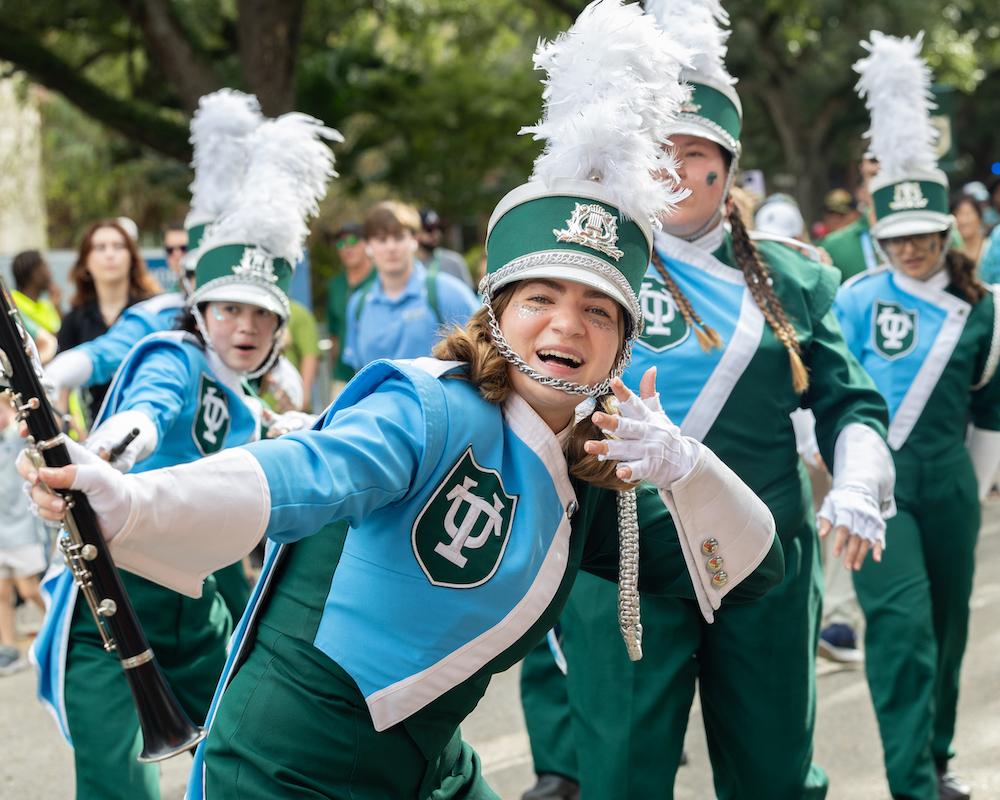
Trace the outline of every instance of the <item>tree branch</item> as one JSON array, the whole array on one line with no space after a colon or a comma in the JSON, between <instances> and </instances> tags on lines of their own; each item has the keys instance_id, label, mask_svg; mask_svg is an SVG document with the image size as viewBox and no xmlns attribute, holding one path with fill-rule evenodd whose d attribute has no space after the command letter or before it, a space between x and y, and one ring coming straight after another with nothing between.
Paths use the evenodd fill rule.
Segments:
<instances>
[{"instance_id":1,"label":"tree branch","mask_svg":"<svg viewBox=\"0 0 1000 800\"><path fill-rule=\"evenodd\" d=\"M0 59L14 63L39 83L62 94L87 114L131 139L184 162L190 161L190 148L187 141L188 133L186 124L168 119L142 104L117 98L81 75L74 65L67 62L41 45L24 32L9 27L0 20Z\"/></svg>"},{"instance_id":2,"label":"tree branch","mask_svg":"<svg viewBox=\"0 0 1000 800\"><path fill-rule=\"evenodd\" d=\"M172 8L169 0L118 0L128 15L141 31L150 59L164 75L179 98L184 109L190 114L196 109L200 97L222 87L222 82L213 68L201 55L192 44Z\"/></svg>"},{"instance_id":3,"label":"tree branch","mask_svg":"<svg viewBox=\"0 0 1000 800\"><path fill-rule=\"evenodd\" d=\"M240 59L247 87L257 96L263 112L270 117L293 110L295 106L295 79L302 20L305 0L284 0L278 3L267 0L237 0L238 17L237 26Z\"/></svg>"}]
</instances>

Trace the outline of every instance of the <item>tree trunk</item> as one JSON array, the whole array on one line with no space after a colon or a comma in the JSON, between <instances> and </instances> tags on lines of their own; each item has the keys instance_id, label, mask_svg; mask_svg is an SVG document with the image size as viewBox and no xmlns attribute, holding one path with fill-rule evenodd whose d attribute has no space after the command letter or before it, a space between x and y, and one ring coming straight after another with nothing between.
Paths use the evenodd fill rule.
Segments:
<instances>
[{"instance_id":1,"label":"tree trunk","mask_svg":"<svg viewBox=\"0 0 1000 800\"><path fill-rule=\"evenodd\" d=\"M296 93L295 79L298 50L304 6L304 0L237 0L238 17L237 31L241 64L247 88L256 95L266 116L274 116L294 110Z\"/></svg>"}]
</instances>

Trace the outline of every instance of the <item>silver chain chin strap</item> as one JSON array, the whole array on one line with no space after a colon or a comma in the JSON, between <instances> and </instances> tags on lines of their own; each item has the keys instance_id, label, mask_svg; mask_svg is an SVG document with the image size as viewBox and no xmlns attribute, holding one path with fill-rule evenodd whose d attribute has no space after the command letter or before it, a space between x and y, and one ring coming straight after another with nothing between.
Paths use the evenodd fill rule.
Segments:
<instances>
[{"instance_id":1,"label":"silver chain chin strap","mask_svg":"<svg viewBox=\"0 0 1000 800\"><path fill-rule=\"evenodd\" d=\"M639 530L635 489L617 492L620 560L618 586L618 604L619 624L630 661L639 661L642 657L642 627L640 619L640 601L638 589L639 541Z\"/></svg>"}]
</instances>

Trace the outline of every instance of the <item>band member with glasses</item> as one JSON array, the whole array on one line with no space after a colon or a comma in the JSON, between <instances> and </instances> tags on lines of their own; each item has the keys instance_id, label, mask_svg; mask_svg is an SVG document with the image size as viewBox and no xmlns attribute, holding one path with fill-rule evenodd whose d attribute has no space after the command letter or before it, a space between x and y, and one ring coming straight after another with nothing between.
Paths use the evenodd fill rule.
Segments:
<instances>
[{"instance_id":1,"label":"band member with glasses","mask_svg":"<svg viewBox=\"0 0 1000 800\"><path fill-rule=\"evenodd\" d=\"M929 105L931 73L920 54L922 36L898 38L872 31L870 41L861 43L868 53L855 67L861 76L858 86L871 114L870 144L882 167L871 186L875 217L872 232L889 265L847 281L837 296L836 311L847 342L886 399L890 415L888 439L896 467L897 515L888 521L887 548L880 566L865 565L854 577L857 596L866 619L866 672L881 733L888 783L894 798L957 800L970 797L970 788L948 769L956 720L960 669L967 638L976 543L980 526L980 502L989 490L1000 458L1000 381L995 373L1000 353L996 291L979 281L973 261L949 244L955 221L948 208L948 178L937 167Z\"/></svg>"},{"instance_id":2,"label":"band member with glasses","mask_svg":"<svg viewBox=\"0 0 1000 800\"><path fill-rule=\"evenodd\" d=\"M333 133L305 115L290 115L263 124L252 134L246 180L252 202L232 207L206 235L199 249L193 292L189 296L180 330L151 334L134 346L116 374L98 421L83 447L73 447L75 463L110 463L120 473L144 474L160 468L187 463L260 438L263 406L245 387L247 380L267 371L274 362L290 312L287 292L307 228L298 216L300 205L265 203L260 197L294 198L310 183L300 180L303 163L317 175L312 194L305 195L305 207L316 207L332 171L333 155L322 139ZM105 651L86 604L78 601L70 573L47 578L46 589L55 600L36 648L43 690L74 749L78 798L159 798L159 769L135 762L143 741L130 694L117 657ZM234 621L215 575L208 576L201 597L191 598L141 577L142 569L122 572L123 584L174 691L192 720L204 721L223 664ZM249 597L249 586L238 562L227 568L242 577L242 602L235 611L237 620ZM291 169L270 157L277 147L290 154Z\"/></svg>"}]
</instances>

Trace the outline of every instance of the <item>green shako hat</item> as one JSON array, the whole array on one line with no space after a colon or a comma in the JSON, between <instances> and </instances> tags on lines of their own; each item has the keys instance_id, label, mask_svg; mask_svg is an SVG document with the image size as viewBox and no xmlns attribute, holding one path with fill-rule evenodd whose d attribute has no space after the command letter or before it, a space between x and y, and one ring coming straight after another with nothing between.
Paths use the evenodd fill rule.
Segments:
<instances>
[{"instance_id":1,"label":"green shako hat","mask_svg":"<svg viewBox=\"0 0 1000 800\"><path fill-rule=\"evenodd\" d=\"M735 80L728 72L725 65L727 47L729 16L718 0L645 0L646 11L656 19L661 28L673 33L680 45L691 52L691 67L682 71L681 78L689 88L689 93L667 133L693 135L713 141L738 158L741 152L742 106L738 95L733 87Z\"/></svg>"},{"instance_id":2,"label":"green shako hat","mask_svg":"<svg viewBox=\"0 0 1000 800\"><path fill-rule=\"evenodd\" d=\"M938 134L931 121L930 112L935 107L931 90L932 77L930 69L920 54L923 38L922 32L914 37L894 37L872 30L869 41L860 44L870 53L853 66L860 76L856 88L865 101L871 117L871 124L868 134L872 155L878 159L880 167L870 186L876 218L873 233L877 239L948 231L953 223L948 206L948 178L937 166L936 143Z\"/></svg>"},{"instance_id":3,"label":"green shako hat","mask_svg":"<svg viewBox=\"0 0 1000 800\"><path fill-rule=\"evenodd\" d=\"M188 263L192 270L197 260L196 251L208 225L214 222L226 210L241 187L246 170L248 153L248 137L264 120L256 97L231 89L222 89L201 98L190 125L190 141L193 151L192 167L195 177L189 188L191 193L190 209L184 223L188 234Z\"/></svg>"},{"instance_id":4,"label":"green shako hat","mask_svg":"<svg viewBox=\"0 0 1000 800\"><path fill-rule=\"evenodd\" d=\"M616 300L627 313L627 345L612 375L619 375L629 361L632 343L641 332L642 316L637 295L652 249L651 221L688 195L686 191L652 176L664 171L678 180L675 161L658 145L685 95L678 78L686 52L674 45L637 4L623 5L620 0L597 0L586 7L570 30L550 42L540 42L534 57L535 69L546 70L543 119L520 132L546 142L529 182L506 194L492 215L487 236L487 273L479 287L491 316L491 333L499 351L522 371L539 381L571 393L599 396L608 393L610 379L591 387L538 374L507 346L490 304L497 290L513 281L541 277L575 281L597 289Z\"/></svg>"},{"instance_id":5,"label":"green shako hat","mask_svg":"<svg viewBox=\"0 0 1000 800\"><path fill-rule=\"evenodd\" d=\"M294 266L301 257L308 232L307 220L318 213L318 204L325 194L329 179L336 174L333 168L334 156L326 141L342 141L341 134L308 115L291 113L274 120L265 121L249 136L247 168L241 188L225 211L207 230L198 250L194 290L187 303L193 307L211 301L241 302L267 308L286 321L289 314L288 290Z\"/></svg>"}]
</instances>

